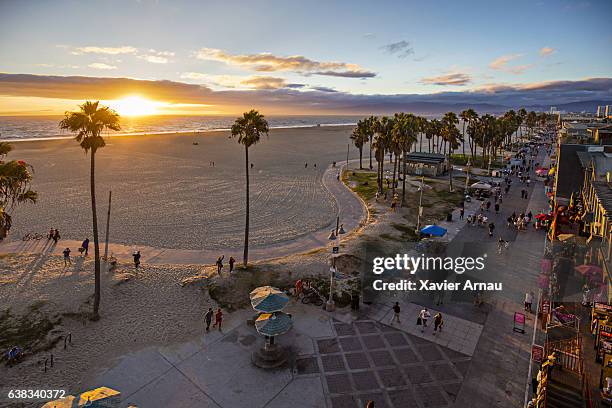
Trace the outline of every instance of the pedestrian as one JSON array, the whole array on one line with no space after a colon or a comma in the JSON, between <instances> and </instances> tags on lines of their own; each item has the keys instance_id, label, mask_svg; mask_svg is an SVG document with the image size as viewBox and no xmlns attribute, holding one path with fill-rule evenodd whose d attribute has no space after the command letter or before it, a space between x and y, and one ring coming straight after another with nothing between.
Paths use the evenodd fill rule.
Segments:
<instances>
[{"instance_id":1,"label":"pedestrian","mask_svg":"<svg viewBox=\"0 0 612 408\"><path fill-rule=\"evenodd\" d=\"M223 267L223 264L224 254L217 259L216 263L218 274L221 275L221 271Z\"/></svg>"},{"instance_id":2,"label":"pedestrian","mask_svg":"<svg viewBox=\"0 0 612 408\"><path fill-rule=\"evenodd\" d=\"M431 315L427 308L425 308L420 311L419 316L417 320L417 325L421 324L421 332L423 333L425 329L427 326L427 321L430 316L431 318Z\"/></svg>"},{"instance_id":3,"label":"pedestrian","mask_svg":"<svg viewBox=\"0 0 612 408\"><path fill-rule=\"evenodd\" d=\"M51 241L53 238L55 234L55 230L56 229L52 228L49 230L48 237L48 241Z\"/></svg>"},{"instance_id":4,"label":"pedestrian","mask_svg":"<svg viewBox=\"0 0 612 408\"><path fill-rule=\"evenodd\" d=\"M486 204L486 211L490 211L489 210L491 206L491 202L489 199Z\"/></svg>"},{"instance_id":5,"label":"pedestrian","mask_svg":"<svg viewBox=\"0 0 612 408\"><path fill-rule=\"evenodd\" d=\"M206 331L209 331L212 320L213 314L213 310L210 306L209 308L205 315Z\"/></svg>"},{"instance_id":6,"label":"pedestrian","mask_svg":"<svg viewBox=\"0 0 612 408\"><path fill-rule=\"evenodd\" d=\"M530 313L532 312L532 308L533 298L534 297L533 292L527 292L525 296L524 305L524 310Z\"/></svg>"},{"instance_id":7,"label":"pedestrian","mask_svg":"<svg viewBox=\"0 0 612 408\"><path fill-rule=\"evenodd\" d=\"M87 256L88 254L89 239L90 238L86 238L82 243L82 252L84 256Z\"/></svg>"},{"instance_id":8,"label":"pedestrian","mask_svg":"<svg viewBox=\"0 0 612 408\"><path fill-rule=\"evenodd\" d=\"M496 203L495 206L495 213L498 214L499 214L499 210L500 206L499 203Z\"/></svg>"},{"instance_id":9,"label":"pedestrian","mask_svg":"<svg viewBox=\"0 0 612 408\"><path fill-rule=\"evenodd\" d=\"M365 408L375 408L375 404L373 400L369 400L366 405Z\"/></svg>"},{"instance_id":10,"label":"pedestrian","mask_svg":"<svg viewBox=\"0 0 612 408\"><path fill-rule=\"evenodd\" d=\"M434 317L434 330L433 335L435 335L438 330L441 332L443 323L442 316L440 312L438 312Z\"/></svg>"},{"instance_id":11,"label":"pedestrian","mask_svg":"<svg viewBox=\"0 0 612 408\"><path fill-rule=\"evenodd\" d=\"M221 331L222 322L223 318L223 314L220 307L215 314L215 323L213 326L213 327L217 327L218 325L218 330Z\"/></svg>"},{"instance_id":12,"label":"pedestrian","mask_svg":"<svg viewBox=\"0 0 612 408\"><path fill-rule=\"evenodd\" d=\"M513 225L514 221L512 217L510 215L507 219L507 227L509 228Z\"/></svg>"},{"instance_id":13,"label":"pedestrian","mask_svg":"<svg viewBox=\"0 0 612 408\"><path fill-rule=\"evenodd\" d=\"M493 237L493 234L495 227L494 223L490 223L488 227L489 233L489 237Z\"/></svg>"},{"instance_id":14,"label":"pedestrian","mask_svg":"<svg viewBox=\"0 0 612 408\"><path fill-rule=\"evenodd\" d=\"M393 315L391 319L390 324L393 324L395 320L398 323L400 323L400 306L398 302L396 302L392 309L393 309Z\"/></svg>"},{"instance_id":15,"label":"pedestrian","mask_svg":"<svg viewBox=\"0 0 612 408\"><path fill-rule=\"evenodd\" d=\"M64 267L65 267L70 264L71 266L70 252L72 251L68 248L65 248L63 252L64 260Z\"/></svg>"},{"instance_id":16,"label":"pedestrian","mask_svg":"<svg viewBox=\"0 0 612 408\"><path fill-rule=\"evenodd\" d=\"M461 208L460 211L460 220L463 220L464 218L465 209L463 208Z\"/></svg>"},{"instance_id":17,"label":"pedestrian","mask_svg":"<svg viewBox=\"0 0 612 408\"><path fill-rule=\"evenodd\" d=\"M133 260L135 268L136 269L138 269L140 265L140 263L141 255L139 250L138 250L133 253Z\"/></svg>"},{"instance_id":18,"label":"pedestrian","mask_svg":"<svg viewBox=\"0 0 612 408\"><path fill-rule=\"evenodd\" d=\"M229 266L230 270L229 271L230 273L233 272L235 261L235 259L234 258L230 256L229 261Z\"/></svg>"},{"instance_id":19,"label":"pedestrian","mask_svg":"<svg viewBox=\"0 0 612 408\"><path fill-rule=\"evenodd\" d=\"M57 244L57 243L61 237L58 229L55 229L54 232L53 237L52 237L55 244Z\"/></svg>"}]
</instances>

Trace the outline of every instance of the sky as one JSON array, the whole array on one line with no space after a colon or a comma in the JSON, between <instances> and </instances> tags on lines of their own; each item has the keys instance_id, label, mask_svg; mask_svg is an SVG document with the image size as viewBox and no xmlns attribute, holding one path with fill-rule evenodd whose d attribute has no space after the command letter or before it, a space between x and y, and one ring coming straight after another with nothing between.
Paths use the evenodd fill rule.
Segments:
<instances>
[{"instance_id":1,"label":"sky","mask_svg":"<svg viewBox=\"0 0 612 408\"><path fill-rule=\"evenodd\" d=\"M441 1L196 1L132 0L112 1L0 1L0 115L61 113L85 99L101 99L126 114L167 113L213 114L236 113L251 106L275 113L355 113L401 109L413 103L483 103L512 106L612 99L612 1Z\"/></svg>"}]
</instances>

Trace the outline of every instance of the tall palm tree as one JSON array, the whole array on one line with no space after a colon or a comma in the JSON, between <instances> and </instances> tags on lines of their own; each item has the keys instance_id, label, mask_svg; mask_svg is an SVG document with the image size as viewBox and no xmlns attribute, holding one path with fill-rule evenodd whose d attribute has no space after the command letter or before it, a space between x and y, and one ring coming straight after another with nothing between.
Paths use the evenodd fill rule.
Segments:
<instances>
[{"instance_id":1,"label":"tall palm tree","mask_svg":"<svg viewBox=\"0 0 612 408\"><path fill-rule=\"evenodd\" d=\"M522 129L522 125L524 124L528 114L525 108L520 108L517 113L519 129L521 137L522 137L523 132Z\"/></svg>"},{"instance_id":2,"label":"tall palm tree","mask_svg":"<svg viewBox=\"0 0 612 408\"><path fill-rule=\"evenodd\" d=\"M398 149L402 154L403 169L402 186L402 195L401 206L405 206L405 198L406 168L407 167L406 160L406 155L411 149L413 144L416 143L417 139L416 135L419 129L419 119L412 114L400 113L402 114L397 115L394 122L393 131L393 135L395 143Z\"/></svg>"},{"instance_id":3,"label":"tall palm tree","mask_svg":"<svg viewBox=\"0 0 612 408\"><path fill-rule=\"evenodd\" d=\"M243 260L243 264L246 268L248 261L248 248L249 226L249 160L248 155L250 147L258 143L262 134L268 134L269 130L268 122L264 119L264 115L255 110L244 113L242 117L237 118L231 129L231 137L238 137L238 143L243 145L245 149L246 191L246 204L245 231Z\"/></svg>"},{"instance_id":4,"label":"tall palm tree","mask_svg":"<svg viewBox=\"0 0 612 408\"><path fill-rule=\"evenodd\" d=\"M369 138L369 169L373 170L372 159L373 139L375 134L377 118L374 116L369 116L365 121L364 130L366 131Z\"/></svg>"},{"instance_id":5,"label":"tall palm tree","mask_svg":"<svg viewBox=\"0 0 612 408\"><path fill-rule=\"evenodd\" d=\"M360 169L363 169L362 162L362 156L364 144L369 141L369 137L367 127L368 127L367 120L359 120L356 127L353 131L350 137L354 145L358 148L359 152L359 161Z\"/></svg>"},{"instance_id":6,"label":"tall palm tree","mask_svg":"<svg viewBox=\"0 0 612 408\"><path fill-rule=\"evenodd\" d=\"M451 193L453 190L453 181L452 176L453 170L451 157L452 151L458 147L461 136L456 126L459 122L457 115L453 112L447 112L442 119L442 135L446 145L448 145L447 159L449 170L449 186Z\"/></svg>"},{"instance_id":7,"label":"tall palm tree","mask_svg":"<svg viewBox=\"0 0 612 408\"><path fill-rule=\"evenodd\" d=\"M6 162L0 160L0 240L4 239L11 227L12 223L11 213L15 206L28 201L34 203L37 201L37 193L30 189L30 185L32 178L32 167L23 161L19 160L13 160ZM0 159L2 159L12 150L12 145L6 142L0 142Z\"/></svg>"},{"instance_id":8,"label":"tall palm tree","mask_svg":"<svg viewBox=\"0 0 612 408\"><path fill-rule=\"evenodd\" d=\"M90 157L90 190L92 213L93 234L94 242L95 280L95 287L92 320L99 320L100 288L101 284L100 279L100 258L95 189L95 155L97 150L105 146L105 141L101 135L104 130L120 131L120 119L118 114L113 110L107 107L99 105L99 101L93 102L87 101L80 106L80 110L73 112L66 112L64 119L60 121L59 126L62 129L67 130L76 134L75 139L80 145L84 149L85 153L91 152Z\"/></svg>"}]
</instances>

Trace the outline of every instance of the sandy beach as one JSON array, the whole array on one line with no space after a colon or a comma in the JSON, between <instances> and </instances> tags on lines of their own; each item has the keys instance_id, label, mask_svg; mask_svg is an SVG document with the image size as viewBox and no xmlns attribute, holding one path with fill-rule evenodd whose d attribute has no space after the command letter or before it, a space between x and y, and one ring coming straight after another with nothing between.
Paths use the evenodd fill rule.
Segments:
<instances>
[{"instance_id":1,"label":"sandy beach","mask_svg":"<svg viewBox=\"0 0 612 408\"><path fill-rule=\"evenodd\" d=\"M243 240L244 210L244 150L225 132L208 132L199 134L175 134L111 137L107 138L107 146L98 152L96 177L100 226L102 230L106 219L108 191L113 190L111 242L131 246L200 250L240 248ZM251 170L251 230L250 241L253 248L282 243L327 227L334 221L337 207L333 198L320 182L323 172L332 162L345 160L351 127L316 127L312 128L275 129L250 151ZM14 225L9 240L19 240L27 231L45 233L50 227L59 228L63 239L80 240L91 234L91 218L89 196L89 160L73 139L18 142L9 158L18 157L33 165L35 171L33 187L39 194L38 204L21 206L14 214ZM356 157L356 149L351 148L350 158Z\"/></svg>"}]
</instances>

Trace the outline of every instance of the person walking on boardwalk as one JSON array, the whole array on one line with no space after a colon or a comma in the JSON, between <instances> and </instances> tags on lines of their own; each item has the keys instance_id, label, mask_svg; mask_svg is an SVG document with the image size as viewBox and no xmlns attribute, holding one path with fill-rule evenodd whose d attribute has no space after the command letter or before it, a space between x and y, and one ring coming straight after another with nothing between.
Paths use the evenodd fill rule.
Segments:
<instances>
[{"instance_id":1,"label":"person walking on boardwalk","mask_svg":"<svg viewBox=\"0 0 612 408\"><path fill-rule=\"evenodd\" d=\"M234 258L230 256L229 261L229 271L230 273L233 272L235 261L235 259Z\"/></svg>"},{"instance_id":2,"label":"person walking on boardwalk","mask_svg":"<svg viewBox=\"0 0 612 408\"><path fill-rule=\"evenodd\" d=\"M437 331L440 331L441 333L443 323L442 316L440 312L438 312L434 317L434 328L433 335L435 335Z\"/></svg>"},{"instance_id":3,"label":"person walking on boardwalk","mask_svg":"<svg viewBox=\"0 0 612 408\"><path fill-rule=\"evenodd\" d=\"M213 314L213 310L210 306L209 308L205 315L206 330L207 332L209 331L212 320Z\"/></svg>"},{"instance_id":4,"label":"person walking on boardwalk","mask_svg":"<svg viewBox=\"0 0 612 408\"><path fill-rule=\"evenodd\" d=\"M421 330L422 334L424 332L426 327L427 327L427 321L430 316L431 318L431 315L427 308L425 308L420 311L419 316L417 320L417 325L421 324Z\"/></svg>"},{"instance_id":5,"label":"person walking on boardwalk","mask_svg":"<svg viewBox=\"0 0 612 408\"><path fill-rule=\"evenodd\" d=\"M71 262L70 255L71 250L69 248L65 248L63 252L64 262L64 267L65 267L72 264Z\"/></svg>"},{"instance_id":6,"label":"person walking on boardwalk","mask_svg":"<svg viewBox=\"0 0 612 408\"><path fill-rule=\"evenodd\" d=\"M223 318L223 314L220 307L217 311L215 314L215 325L214 323L213 327L218 327L218 330L221 331L222 322Z\"/></svg>"},{"instance_id":7,"label":"person walking on boardwalk","mask_svg":"<svg viewBox=\"0 0 612 408\"><path fill-rule=\"evenodd\" d=\"M460 220L463 220L464 219L465 209L462 207L460 210Z\"/></svg>"},{"instance_id":8,"label":"person walking on boardwalk","mask_svg":"<svg viewBox=\"0 0 612 408\"><path fill-rule=\"evenodd\" d=\"M223 268L223 263L224 255L223 255L219 257L216 262L217 270L218 274L221 275L221 272Z\"/></svg>"},{"instance_id":9,"label":"person walking on boardwalk","mask_svg":"<svg viewBox=\"0 0 612 408\"><path fill-rule=\"evenodd\" d=\"M489 237L493 237L493 234L495 227L494 223L490 223L488 227L488 231Z\"/></svg>"},{"instance_id":10,"label":"person walking on boardwalk","mask_svg":"<svg viewBox=\"0 0 612 408\"><path fill-rule=\"evenodd\" d=\"M398 324L399 322L400 324L400 310L401 312L400 306L398 302L396 302L392 309L393 309L393 315L391 319L390 324L393 324L396 320Z\"/></svg>"},{"instance_id":11,"label":"person walking on boardwalk","mask_svg":"<svg viewBox=\"0 0 612 408\"><path fill-rule=\"evenodd\" d=\"M532 312L532 307L533 299L534 297L533 292L528 292L527 294L526 292L524 303L524 310L530 313Z\"/></svg>"},{"instance_id":12,"label":"person walking on boardwalk","mask_svg":"<svg viewBox=\"0 0 612 408\"><path fill-rule=\"evenodd\" d=\"M133 260L135 268L138 269L140 265L140 261L141 257L140 251L138 250L133 253Z\"/></svg>"}]
</instances>

